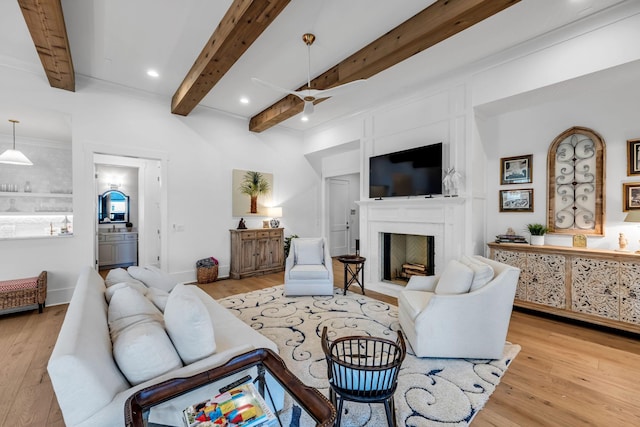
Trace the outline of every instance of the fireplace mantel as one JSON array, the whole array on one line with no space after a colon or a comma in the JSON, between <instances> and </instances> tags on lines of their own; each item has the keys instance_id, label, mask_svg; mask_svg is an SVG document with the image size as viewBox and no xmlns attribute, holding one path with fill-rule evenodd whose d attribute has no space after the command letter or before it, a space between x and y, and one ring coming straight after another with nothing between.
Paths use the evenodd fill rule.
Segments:
<instances>
[{"instance_id":1,"label":"fireplace mantel","mask_svg":"<svg viewBox=\"0 0 640 427\"><path fill-rule=\"evenodd\" d=\"M366 288L390 295L396 296L403 286L382 282L382 250L381 233L392 233L434 236L435 264L435 273L439 274L449 259L457 258L465 252L466 211L470 200L466 197L443 197L423 198L413 197L411 198L389 198L380 200L370 199L357 202L360 207L360 254L367 258L365 266L365 278Z\"/></svg>"}]
</instances>

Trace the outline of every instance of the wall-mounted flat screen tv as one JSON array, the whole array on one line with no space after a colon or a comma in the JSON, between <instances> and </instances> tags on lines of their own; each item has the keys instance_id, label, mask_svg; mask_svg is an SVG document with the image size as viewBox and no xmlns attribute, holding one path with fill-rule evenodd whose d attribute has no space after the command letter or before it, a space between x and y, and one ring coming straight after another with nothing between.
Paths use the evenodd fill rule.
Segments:
<instances>
[{"instance_id":1,"label":"wall-mounted flat screen tv","mask_svg":"<svg viewBox=\"0 0 640 427\"><path fill-rule=\"evenodd\" d=\"M426 196L442 194L443 142L431 145L377 156L370 157L369 198L377 198L407 196L417 196L422 195Z\"/></svg>"}]
</instances>

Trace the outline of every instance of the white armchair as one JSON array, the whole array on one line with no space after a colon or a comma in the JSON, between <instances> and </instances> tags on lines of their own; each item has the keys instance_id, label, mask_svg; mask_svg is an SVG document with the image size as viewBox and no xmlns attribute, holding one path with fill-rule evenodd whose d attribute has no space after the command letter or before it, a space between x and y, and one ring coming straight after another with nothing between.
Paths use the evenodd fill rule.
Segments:
<instances>
[{"instance_id":1,"label":"white armchair","mask_svg":"<svg viewBox=\"0 0 640 427\"><path fill-rule=\"evenodd\" d=\"M450 261L441 276L412 277L406 287L398 296L399 322L417 357L498 359L502 357L520 270L514 267L479 256L464 257L459 261Z\"/></svg>"},{"instance_id":2,"label":"white armchair","mask_svg":"<svg viewBox=\"0 0 640 427\"><path fill-rule=\"evenodd\" d=\"M333 295L334 286L333 281L333 271L332 260L329 254L328 246L324 238L293 238L291 242L290 250L285 265L285 274L284 295L289 296L312 295Z\"/></svg>"}]
</instances>

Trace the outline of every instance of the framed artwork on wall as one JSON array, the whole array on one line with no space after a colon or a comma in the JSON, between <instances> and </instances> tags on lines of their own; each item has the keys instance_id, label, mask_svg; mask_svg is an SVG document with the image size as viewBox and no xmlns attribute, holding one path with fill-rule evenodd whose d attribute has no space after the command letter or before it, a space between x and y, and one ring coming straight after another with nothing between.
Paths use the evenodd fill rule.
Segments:
<instances>
[{"instance_id":1,"label":"framed artwork on wall","mask_svg":"<svg viewBox=\"0 0 640 427\"><path fill-rule=\"evenodd\" d=\"M626 212L632 210L640 210L640 182L633 182L631 183L623 183L623 211Z\"/></svg>"},{"instance_id":2,"label":"framed artwork on wall","mask_svg":"<svg viewBox=\"0 0 640 427\"><path fill-rule=\"evenodd\" d=\"M259 216L268 216L268 206L271 206L272 198L272 190L274 186L274 181L273 174L264 172L234 169L232 172L232 216L236 217Z\"/></svg>"},{"instance_id":3,"label":"framed artwork on wall","mask_svg":"<svg viewBox=\"0 0 640 427\"><path fill-rule=\"evenodd\" d=\"M516 184L532 183L532 155L527 155L502 158L500 159L501 169L501 185Z\"/></svg>"},{"instance_id":4,"label":"framed artwork on wall","mask_svg":"<svg viewBox=\"0 0 640 427\"><path fill-rule=\"evenodd\" d=\"M627 176L640 175L640 139L636 139L632 140L628 140L628 163Z\"/></svg>"},{"instance_id":5,"label":"framed artwork on wall","mask_svg":"<svg viewBox=\"0 0 640 427\"><path fill-rule=\"evenodd\" d=\"M499 208L501 212L533 212L534 206L533 189L521 189L519 190L500 190L499 200L500 204Z\"/></svg>"}]
</instances>

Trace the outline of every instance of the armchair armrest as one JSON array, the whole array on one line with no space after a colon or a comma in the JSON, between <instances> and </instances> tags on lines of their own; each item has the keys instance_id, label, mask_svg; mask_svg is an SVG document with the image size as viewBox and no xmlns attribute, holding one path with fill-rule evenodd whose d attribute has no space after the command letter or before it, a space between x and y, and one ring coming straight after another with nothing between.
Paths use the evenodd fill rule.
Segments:
<instances>
[{"instance_id":1,"label":"armchair armrest","mask_svg":"<svg viewBox=\"0 0 640 427\"><path fill-rule=\"evenodd\" d=\"M434 292L435 288L440 278L439 274L435 276L412 276L409 281L405 288L407 290L412 290L430 292Z\"/></svg>"}]
</instances>

